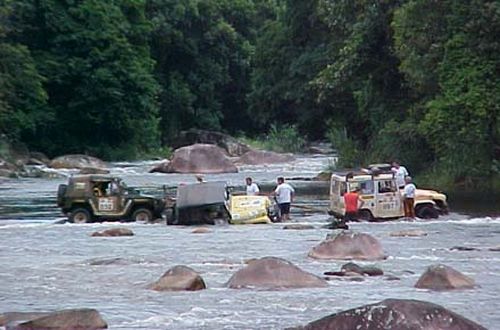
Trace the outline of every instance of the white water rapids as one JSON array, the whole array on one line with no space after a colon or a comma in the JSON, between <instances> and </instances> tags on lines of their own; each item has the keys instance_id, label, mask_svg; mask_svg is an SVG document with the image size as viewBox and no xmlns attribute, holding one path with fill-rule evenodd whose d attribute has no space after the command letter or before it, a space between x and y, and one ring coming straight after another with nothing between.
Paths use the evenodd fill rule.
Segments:
<instances>
[{"instance_id":1,"label":"white water rapids","mask_svg":"<svg viewBox=\"0 0 500 330\"><path fill-rule=\"evenodd\" d=\"M207 234L191 234L193 227L183 227L134 223L118 224L112 222L80 225L54 223L61 215L55 205L56 185L66 182L65 178L53 179L3 179L0 183L0 313L11 311L45 311L85 307L98 309L111 329L281 329L306 323L336 312L389 298L411 298L437 303L490 329L500 329L500 253L487 249L500 244L500 218L493 214L480 217L454 213L435 221L368 223L351 224L351 229L371 234L380 240L388 256L387 260L370 263L383 269L385 274L397 276L400 280L389 281L384 277L368 277L360 282L332 280L327 288L274 291L242 290L226 289L224 284L234 272L244 266L246 259L273 256L285 258L303 269L320 276L326 271L338 270L345 262L317 261L307 257L308 251L324 239L331 230L321 228L329 221L325 213L304 214L302 209L296 209L292 216L294 222L313 224L314 230L282 230L283 224L234 226L212 226ZM301 157L295 162L285 165L242 167L239 174L207 175L205 180L226 180L232 185L242 185L245 177L250 175L258 182L271 184L278 175L289 177L310 177L322 170L329 161L327 157ZM415 289L413 285L428 266L437 263L446 264L473 278L479 286L475 289L445 292L433 292ZM141 187L145 190L159 190L159 186L195 181L193 175L161 174L146 174L152 163L115 163L111 173L121 176L128 185ZM156 292L146 288L168 269L177 264L190 266L201 274L208 286L207 290L192 292ZM326 210L327 195L301 194L301 188L309 183L301 181L290 181L297 187L298 203ZM111 238L91 237L92 232L115 226L126 226L134 231L135 236ZM421 237L390 237L390 231L421 229L429 235ZM451 251L454 246L476 247L474 251Z\"/></svg>"}]
</instances>

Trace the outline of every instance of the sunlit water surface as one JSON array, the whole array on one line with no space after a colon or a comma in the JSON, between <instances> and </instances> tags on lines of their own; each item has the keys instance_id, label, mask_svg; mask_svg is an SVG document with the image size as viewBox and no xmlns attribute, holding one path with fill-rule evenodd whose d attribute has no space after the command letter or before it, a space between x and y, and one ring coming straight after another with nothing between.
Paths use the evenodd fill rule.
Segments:
<instances>
[{"instance_id":1,"label":"sunlit water surface","mask_svg":"<svg viewBox=\"0 0 500 330\"><path fill-rule=\"evenodd\" d=\"M313 230L282 230L283 224L235 226L213 226L208 234L192 234L193 228L133 223L127 224L106 223L79 225L53 223L62 217L54 204L57 185L67 180L60 179L21 179L0 181L0 311L43 311L87 307L99 310L112 329L278 329L306 323L332 313L389 298L421 299L442 305L491 329L500 329L500 252L489 251L488 247L500 245L500 217L493 213L487 217L453 213L436 221L369 223L351 224L353 230L370 233L380 240L389 259L371 263L383 269L385 274L397 276L400 280L389 281L384 277L370 277L361 282L331 280L328 288L275 291L241 290L226 289L224 285L234 272L244 266L246 259L273 256L285 258L303 269L320 276L326 271L338 270L346 262L317 261L307 257L308 251L326 237L330 230L321 228L329 221L325 213L304 213L304 208L294 208L293 221L315 225ZM283 174L289 177L311 177L318 173L329 161L327 157L301 157L296 162L286 165L243 167L238 174L205 176L207 180L226 180L232 185L241 185L244 177L250 175L259 182L271 185L276 176ZM476 280L477 289L449 292L431 292L412 287L427 266L444 262ZM192 175L145 174L152 163L115 163L111 173L119 175L131 186L139 186L144 190L159 194L161 185L175 185L181 182L195 182ZM200 272L209 289L195 292L157 292L147 289L147 285L155 281L169 268L180 264L189 266ZM326 210L327 202L324 186L319 185L314 194L305 188L309 182L297 181L298 205L307 205L316 210ZM114 238L90 237L92 232L124 224L135 232L135 236ZM391 231L422 229L429 234L423 237L390 237ZM454 246L476 247L479 251L451 251Z\"/></svg>"}]
</instances>

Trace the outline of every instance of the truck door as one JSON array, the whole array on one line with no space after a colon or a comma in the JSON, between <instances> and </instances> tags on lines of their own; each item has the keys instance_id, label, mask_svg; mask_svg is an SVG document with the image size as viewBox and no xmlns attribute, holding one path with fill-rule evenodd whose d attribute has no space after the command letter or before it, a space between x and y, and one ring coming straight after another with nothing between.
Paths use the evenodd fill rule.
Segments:
<instances>
[{"instance_id":1,"label":"truck door","mask_svg":"<svg viewBox=\"0 0 500 330\"><path fill-rule=\"evenodd\" d=\"M386 180L382 180L376 181L376 212L379 218L391 218L398 217L402 216L402 207L400 195L398 190L396 184L395 180L388 179Z\"/></svg>"}]
</instances>

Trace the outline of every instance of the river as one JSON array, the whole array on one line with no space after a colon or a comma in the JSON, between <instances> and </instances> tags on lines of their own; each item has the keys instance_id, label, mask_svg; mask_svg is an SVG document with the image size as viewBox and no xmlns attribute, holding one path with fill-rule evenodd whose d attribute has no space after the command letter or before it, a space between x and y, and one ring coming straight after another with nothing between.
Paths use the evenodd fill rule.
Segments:
<instances>
[{"instance_id":1,"label":"river","mask_svg":"<svg viewBox=\"0 0 500 330\"><path fill-rule=\"evenodd\" d=\"M500 206L497 200L483 209L469 208L463 201L450 199L452 213L435 221L356 223L351 225L352 230L369 233L379 239L389 257L385 261L359 264L373 264L401 280L388 281L385 277L370 277L361 282L331 280L328 288L273 291L237 290L224 288L224 284L234 272L244 266L246 259L273 256L285 258L303 269L320 276L326 271L339 270L343 262L316 261L307 257L308 251L324 239L330 230L322 228L329 219L324 212L304 213L304 208L293 208L293 222L312 224L315 230L282 230L283 224L235 226L213 226L208 234L191 234L193 228L137 223L123 224L134 231L135 236L114 238L90 237L91 232L119 225L111 222L81 225L53 223L62 217L54 203L58 184L66 182L64 178L48 179L0 179L0 312L15 311L44 311L87 307L99 310L111 329L279 329L306 323L332 313L389 298L419 299L436 303L475 321L490 329L500 329L500 253L487 249L500 244ZM304 156L287 165L241 167L238 174L207 175L205 180L226 180L231 185L242 185L244 178L249 175L264 186L271 186L278 175L289 177L312 177L324 168L330 159L324 156ZM476 280L478 287L472 290L441 292L418 290L412 287L427 266L444 262ZM121 176L128 184L155 193L161 185L195 182L193 175L163 174L147 174L151 162L113 163L112 173ZM176 264L187 265L200 272L209 289L195 292L155 292L145 288ZM324 184L312 189L308 181L291 181L297 188L298 204L311 206L317 210L326 210L328 198ZM422 237L390 237L391 231L417 229L423 230L429 235ZM480 250L466 251L450 251L453 246L475 247Z\"/></svg>"}]
</instances>

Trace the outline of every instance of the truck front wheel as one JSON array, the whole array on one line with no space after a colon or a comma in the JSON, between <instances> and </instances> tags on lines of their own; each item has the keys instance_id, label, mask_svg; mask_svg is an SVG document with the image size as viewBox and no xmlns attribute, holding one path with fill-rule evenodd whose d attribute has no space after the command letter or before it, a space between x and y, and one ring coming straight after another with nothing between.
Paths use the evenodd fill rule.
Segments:
<instances>
[{"instance_id":1,"label":"truck front wheel","mask_svg":"<svg viewBox=\"0 0 500 330\"><path fill-rule=\"evenodd\" d=\"M145 208L139 208L135 210L132 215L132 220L138 222L150 222L153 220L153 216L151 211L149 209Z\"/></svg>"},{"instance_id":2,"label":"truck front wheel","mask_svg":"<svg viewBox=\"0 0 500 330\"><path fill-rule=\"evenodd\" d=\"M425 219L435 219L439 217L439 213L433 205L421 205L415 207L415 213L418 218Z\"/></svg>"},{"instance_id":3,"label":"truck front wheel","mask_svg":"<svg viewBox=\"0 0 500 330\"><path fill-rule=\"evenodd\" d=\"M69 217L69 221L73 223L81 224L83 223L87 223L91 221L91 217L90 213L87 209L83 208L77 208L70 213Z\"/></svg>"}]
</instances>

